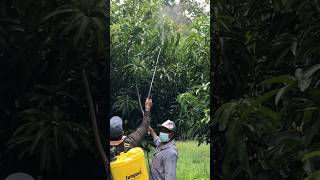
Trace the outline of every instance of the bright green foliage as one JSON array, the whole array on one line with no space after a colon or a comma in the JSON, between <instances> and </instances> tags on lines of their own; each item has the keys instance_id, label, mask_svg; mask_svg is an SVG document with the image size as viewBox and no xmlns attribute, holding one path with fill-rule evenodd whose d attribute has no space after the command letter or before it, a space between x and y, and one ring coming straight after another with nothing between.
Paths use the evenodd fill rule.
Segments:
<instances>
[{"instance_id":1,"label":"bright green foliage","mask_svg":"<svg viewBox=\"0 0 320 180\"><path fill-rule=\"evenodd\" d=\"M158 1L154 0L137 2L132 0L122 1L111 1L111 80L113 112L114 115L119 115L126 119L125 129L129 132L136 128L140 122L141 116L138 91L141 96L141 103L144 107L144 101L147 95L157 58L159 53L159 60L151 94L153 98L154 104L152 119L152 127L157 128L156 124L160 124L168 119L174 120L178 127L178 134L179 138L197 138L200 142L209 141L209 132L202 130L207 128L210 120L209 115L209 94L210 90L209 85L209 69L210 65L209 56L209 15L202 10L202 13L196 13L196 7L194 10L195 18L191 19L183 15L178 15L176 11L182 12L188 8L185 3L179 5L180 10L172 10L175 8L173 2Z\"/></svg>"}]
</instances>

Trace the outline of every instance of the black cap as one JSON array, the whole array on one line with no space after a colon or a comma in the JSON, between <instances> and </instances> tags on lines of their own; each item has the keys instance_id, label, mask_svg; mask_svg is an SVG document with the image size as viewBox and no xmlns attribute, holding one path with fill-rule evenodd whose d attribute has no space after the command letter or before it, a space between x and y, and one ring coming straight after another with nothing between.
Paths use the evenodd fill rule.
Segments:
<instances>
[{"instance_id":1,"label":"black cap","mask_svg":"<svg viewBox=\"0 0 320 180\"><path fill-rule=\"evenodd\" d=\"M122 119L118 116L113 116L110 120L110 140L120 140L122 138L123 132L122 123Z\"/></svg>"}]
</instances>

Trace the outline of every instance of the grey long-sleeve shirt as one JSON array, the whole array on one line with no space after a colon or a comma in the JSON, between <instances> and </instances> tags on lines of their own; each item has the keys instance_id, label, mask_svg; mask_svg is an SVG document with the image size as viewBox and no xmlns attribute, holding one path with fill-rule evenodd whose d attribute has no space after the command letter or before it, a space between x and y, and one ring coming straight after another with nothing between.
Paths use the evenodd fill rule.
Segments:
<instances>
[{"instance_id":1,"label":"grey long-sleeve shirt","mask_svg":"<svg viewBox=\"0 0 320 180\"><path fill-rule=\"evenodd\" d=\"M150 179L153 180L175 180L176 178L176 164L177 166L178 153L176 148L175 141L173 140L165 144L161 144L160 142L160 138L156 137L155 139L154 137L154 142L157 147L155 152L153 156L151 168L150 173Z\"/></svg>"}]
</instances>

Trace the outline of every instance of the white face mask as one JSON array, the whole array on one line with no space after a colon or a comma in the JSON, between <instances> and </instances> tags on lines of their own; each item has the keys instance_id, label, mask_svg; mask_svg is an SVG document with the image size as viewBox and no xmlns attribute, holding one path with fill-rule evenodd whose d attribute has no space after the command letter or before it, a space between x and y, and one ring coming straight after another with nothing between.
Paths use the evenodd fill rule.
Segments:
<instances>
[{"instance_id":1,"label":"white face mask","mask_svg":"<svg viewBox=\"0 0 320 180\"><path fill-rule=\"evenodd\" d=\"M160 132L159 137L161 142L168 142L169 140L169 134L167 133Z\"/></svg>"}]
</instances>

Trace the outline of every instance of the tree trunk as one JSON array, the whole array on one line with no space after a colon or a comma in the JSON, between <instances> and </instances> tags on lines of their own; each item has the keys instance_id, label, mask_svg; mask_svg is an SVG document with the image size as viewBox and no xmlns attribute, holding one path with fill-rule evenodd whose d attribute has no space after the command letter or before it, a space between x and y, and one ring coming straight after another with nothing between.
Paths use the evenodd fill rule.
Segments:
<instances>
[{"instance_id":1,"label":"tree trunk","mask_svg":"<svg viewBox=\"0 0 320 180\"><path fill-rule=\"evenodd\" d=\"M92 95L90 91L90 89L85 69L83 69L82 72L82 74L85 86L88 102L90 110L90 114L93 127L94 135L97 147L99 151L100 155L105 167L107 178L108 179L110 179L109 162L100 140L98 128L97 123L94 106Z\"/></svg>"}]
</instances>

